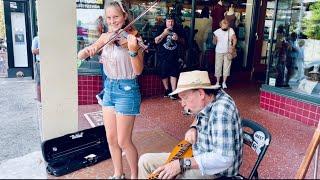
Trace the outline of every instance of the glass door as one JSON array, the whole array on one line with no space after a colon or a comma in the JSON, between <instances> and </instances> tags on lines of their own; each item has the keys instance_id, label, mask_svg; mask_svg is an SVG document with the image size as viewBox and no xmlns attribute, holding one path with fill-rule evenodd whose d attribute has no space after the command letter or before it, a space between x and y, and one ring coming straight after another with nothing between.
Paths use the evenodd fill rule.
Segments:
<instances>
[{"instance_id":1,"label":"glass door","mask_svg":"<svg viewBox=\"0 0 320 180\"><path fill-rule=\"evenodd\" d=\"M255 41L257 38L257 23L259 19L260 5L260 1L254 0L243 0L241 1L237 1L236 6L237 4L237 11L239 14L238 23L235 29L236 34L237 38L237 47L238 55L237 60L232 62L232 71L241 71L244 69L250 69L252 66L254 58L254 53L256 48Z\"/></svg>"}]
</instances>

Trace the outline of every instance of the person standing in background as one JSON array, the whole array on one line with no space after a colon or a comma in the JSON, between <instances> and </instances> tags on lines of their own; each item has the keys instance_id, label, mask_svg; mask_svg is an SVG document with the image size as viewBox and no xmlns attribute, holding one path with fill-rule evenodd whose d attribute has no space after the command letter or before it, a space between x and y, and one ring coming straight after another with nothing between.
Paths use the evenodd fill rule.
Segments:
<instances>
[{"instance_id":1,"label":"person standing in background","mask_svg":"<svg viewBox=\"0 0 320 180\"><path fill-rule=\"evenodd\" d=\"M102 16L99 16L97 20L97 29L99 37L102 33L106 32L105 31L105 28L104 21Z\"/></svg>"},{"instance_id":2,"label":"person standing in background","mask_svg":"<svg viewBox=\"0 0 320 180\"><path fill-rule=\"evenodd\" d=\"M178 30L175 25L175 21L172 15L168 15L165 24L166 24L165 28L159 29L157 34L159 35L155 37L155 43L158 44L158 49L157 53L158 65L157 64L159 76L162 80L163 85L165 89L165 93L164 97L169 97L174 100L177 99L177 96L169 96L169 93L176 89L177 79L179 75L179 59L178 48L179 44L177 41L181 38L178 34ZM171 86L169 86L169 80Z\"/></svg>"},{"instance_id":3,"label":"person standing in background","mask_svg":"<svg viewBox=\"0 0 320 180\"><path fill-rule=\"evenodd\" d=\"M218 29L220 28L219 24L224 18L224 14L226 11L221 0L219 0L217 4L213 6L212 11L211 9L212 25L212 32L213 32Z\"/></svg>"},{"instance_id":4,"label":"person standing in background","mask_svg":"<svg viewBox=\"0 0 320 180\"><path fill-rule=\"evenodd\" d=\"M235 32L236 30L236 29L239 24L240 14L237 12L235 12L235 9L233 4L231 4L227 12L226 11L224 15L224 19L226 19L228 21L229 25L229 27L233 29Z\"/></svg>"},{"instance_id":5,"label":"person standing in background","mask_svg":"<svg viewBox=\"0 0 320 180\"><path fill-rule=\"evenodd\" d=\"M273 56L271 64L276 67L274 71L275 73L276 71L276 86L281 87L288 87L287 80L288 76L287 75L287 70L286 66L288 57L287 56L287 51L289 47L289 44L286 39L285 36L286 33L285 28L281 23L277 28L276 36L275 49L273 53Z\"/></svg>"},{"instance_id":6,"label":"person standing in background","mask_svg":"<svg viewBox=\"0 0 320 180\"><path fill-rule=\"evenodd\" d=\"M214 30L214 35L213 40L216 45L215 53L215 70L216 82L215 86L220 87L220 78L222 74L223 78L222 88L225 89L227 88L226 82L228 77L230 74L230 72L232 60L229 60L227 56L227 55L231 48L233 51L236 47L237 39L235 33L233 29L229 27L229 25L228 21L224 19L220 22L220 26L221 28L215 31Z\"/></svg>"},{"instance_id":7,"label":"person standing in background","mask_svg":"<svg viewBox=\"0 0 320 180\"><path fill-rule=\"evenodd\" d=\"M305 40L299 40L298 45L299 45L299 49L298 53L297 62L295 63L296 65L297 77L296 75L297 82L302 80L303 78L304 80L304 65L305 67L304 60L304 52L305 46L304 48L305 42Z\"/></svg>"},{"instance_id":8,"label":"person standing in background","mask_svg":"<svg viewBox=\"0 0 320 180\"><path fill-rule=\"evenodd\" d=\"M295 67L294 65L296 64L298 56L299 56L299 48L297 40L297 34L294 32L293 31L290 35L290 37L287 42L288 42L287 59L286 63L287 73L286 84L288 84L291 78L292 79L294 76Z\"/></svg>"},{"instance_id":9,"label":"person standing in background","mask_svg":"<svg viewBox=\"0 0 320 180\"><path fill-rule=\"evenodd\" d=\"M34 77L36 84L37 99L40 103L41 101L41 96L40 79L40 56L39 45L40 47L39 38L37 34L33 39L32 44L32 50L31 50L33 55L35 55L34 70Z\"/></svg>"}]
</instances>

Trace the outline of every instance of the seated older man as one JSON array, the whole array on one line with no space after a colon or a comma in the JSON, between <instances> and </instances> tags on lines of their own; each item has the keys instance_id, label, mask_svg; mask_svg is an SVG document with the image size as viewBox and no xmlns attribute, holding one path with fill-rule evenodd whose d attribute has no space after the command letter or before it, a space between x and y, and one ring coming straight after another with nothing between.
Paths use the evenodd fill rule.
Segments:
<instances>
[{"instance_id":1,"label":"seated older man","mask_svg":"<svg viewBox=\"0 0 320 180\"><path fill-rule=\"evenodd\" d=\"M182 72L178 81L177 89L170 95L178 94L181 99L181 104L184 109L196 115L195 119L188 130L185 135L185 139L192 144L193 157L189 158L181 158L165 164L166 160L169 156L169 153L148 153L141 156L139 160L139 178L147 179L150 173L157 174L159 179L169 179L173 178L184 179L198 179L227 178L235 176L239 173L239 168L242 162L242 142L243 144L241 121L238 110L232 98L219 87L211 85L207 71Z\"/></svg>"}]
</instances>

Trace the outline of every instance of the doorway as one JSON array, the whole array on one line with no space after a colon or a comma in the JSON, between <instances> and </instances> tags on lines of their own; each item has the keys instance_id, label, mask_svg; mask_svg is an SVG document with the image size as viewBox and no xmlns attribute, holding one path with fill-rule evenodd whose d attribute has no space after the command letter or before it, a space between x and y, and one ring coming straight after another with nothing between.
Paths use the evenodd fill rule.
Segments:
<instances>
[{"instance_id":1,"label":"doorway","mask_svg":"<svg viewBox=\"0 0 320 180\"><path fill-rule=\"evenodd\" d=\"M32 59L31 48L31 41L32 41L30 33L30 26L29 11L29 3L27 0L23 1L4 0L4 10L6 30L7 37L8 55L8 77L15 77L19 74L24 76L24 77L28 76L32 76L33 63Z\"/></svg>"}]
</instances>

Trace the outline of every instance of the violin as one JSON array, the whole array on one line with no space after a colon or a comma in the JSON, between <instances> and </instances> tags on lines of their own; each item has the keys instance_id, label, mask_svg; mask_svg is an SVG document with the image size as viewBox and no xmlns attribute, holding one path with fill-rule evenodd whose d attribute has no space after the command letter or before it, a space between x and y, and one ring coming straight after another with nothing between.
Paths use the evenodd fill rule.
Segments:
<instances>
[{"instance_id":1,"label":"violin","mask_svg":"<svg viewBox=\"0 0 320 180\"><path fill-rule=\"evenodd\" d=\"M137 39L139 47L144 51L147 51L148 47L149 46L145 45L143 41L139 35L138 31L132 28L128 29L129 30L123 31L122 29L118 30L122 32L119 33L117 31L111 38L111 39L115 38L114 39L113 43L117 46L121 46L123 48L128 49L128 45L127 38L129 34L133 35L138 38ZM116 36L116 38L112 37L115 36Z\"/></svg>"},{"instance_id":2,"label":"violin","mask_svg":"<svg viewBox=\"0 0 320 180\"><path fill-rule=\"evenodd\" d=\"M132 25L138 20L142 17L153 8L157 5L160 0L156 0L153 4L152 6L151 6L142 13L132 21L126 26L122 29L119 30L104 44L107 45L115 41L120 38L120 39L124 38L125 40L122 40L123 43L118 43L118 45L124 44L125 45L126 40L127 35L132 33L133 35L138 34L136 30L133 30ZM147 46L143 44L143 43L141 38L136 38L138 39L138 43L141 48L145 50L147 50ZM103 46L97 51L100 52L103 48L104 46Z\"/></svg>"}]
</instances>

